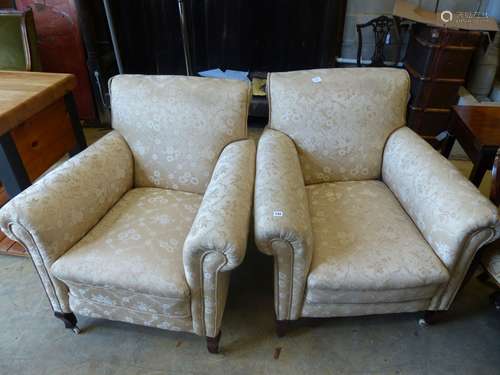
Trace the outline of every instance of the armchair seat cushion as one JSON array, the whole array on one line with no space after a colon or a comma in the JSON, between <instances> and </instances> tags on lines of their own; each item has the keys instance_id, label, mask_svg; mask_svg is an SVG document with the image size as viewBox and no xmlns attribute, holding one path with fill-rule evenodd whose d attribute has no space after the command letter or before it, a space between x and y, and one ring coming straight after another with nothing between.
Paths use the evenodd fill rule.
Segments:
<instances>
[{"instance_id":1,"label":"armchair seat cushion","mask_svg":"<svg viewBox=\"0 0 500 375\"><path fill-rule=\"evenodd\" d=\"M331 304L396 303L431 299L438 288L448 281L449 273L389 189L382 181L367 181L345 182L318 184L307 186L314 238L314 249L312 262L307 282L305 304Z\"/></svg>"},{"instance_id":2,"label":"armchair seat cushion","mask_svg":"<svg viewBox=\"0 0 500 375\"><path fill-rule=\"evenodd\" d=\"M126 193L117 203L87 235L52 265L51 272L70 288L70 306L74 311L82 313L80 306L92 306L127 309L134 312L158 314L173 317L190 317L190 293L184 273L183 260L183 245L203 197L197 194L156 188L136 188ZM88 315L92 316L92 311L83 311Z\"/></svg>"}]
</instances>

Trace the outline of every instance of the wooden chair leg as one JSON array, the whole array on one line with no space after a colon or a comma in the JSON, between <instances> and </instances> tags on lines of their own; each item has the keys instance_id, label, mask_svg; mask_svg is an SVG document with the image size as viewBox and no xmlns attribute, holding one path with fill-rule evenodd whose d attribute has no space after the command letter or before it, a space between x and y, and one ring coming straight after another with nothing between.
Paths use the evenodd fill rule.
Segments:
<instances>
[{"instance_id":1,"label":"wooden chair leg","mask_svg":"<svg viewBox=\"0 0 500 375\"><path fill-rule=\"evenodd\" d=\"M207 343L207 348L210 353L215 354L219 353L219 345L221 334L221 330L218 335L215 337L206 337Z\"/></svg>"},{"instance_id":2,"label":"wooden chair leg","mask_svg":"<svg viewBox=\"0 0 500 375\"><path fill-rule=\"evenodd\" d=\"M276 320L276 333L279 338L280 336L280 338L285 336L289 328L290 322L289 320Z\"/></svg>"},{"instance_id":3,"label":"wooden chair leg","mask_svg":"<svg viewBox=\"0 0 500 375\"><path fill-rule=\"evenodd\" d=\"M72 313L68 313L54 312L55 317L61 320L62 320L65 325L65 328L70 329L76 334L78 334L81 332L79 327L77 325L77 320L76 316Z\"/></svg>"}]
</instances>

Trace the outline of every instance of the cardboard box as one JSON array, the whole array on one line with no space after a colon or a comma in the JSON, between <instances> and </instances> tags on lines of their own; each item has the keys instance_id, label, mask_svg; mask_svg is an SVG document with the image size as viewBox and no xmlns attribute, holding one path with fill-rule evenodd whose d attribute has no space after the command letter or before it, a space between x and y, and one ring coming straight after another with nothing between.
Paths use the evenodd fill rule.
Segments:
<instances>
[{"instance_id":1,"label":"cardboard box","mask_svg":"<svg viewBox=\"0 0 500 375\"><path fill-rule=\"evenodd\" d=\"M437 13L423 9L404 0L396 0L393 11L393 15L421 23L439 27L480 31L491 31L495 32L499 30L496 20L483 14L474 12L465 12L445 10L439 11Z\"/></svg>"}]
</instances>

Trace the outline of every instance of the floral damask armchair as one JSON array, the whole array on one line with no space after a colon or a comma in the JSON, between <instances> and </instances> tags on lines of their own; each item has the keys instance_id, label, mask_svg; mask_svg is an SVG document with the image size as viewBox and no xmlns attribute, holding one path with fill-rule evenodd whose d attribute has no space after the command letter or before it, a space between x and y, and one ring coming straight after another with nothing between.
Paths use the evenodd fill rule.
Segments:
<instances>
[{"instance_id":1,"label":"floral damask armchair","mask_svg":"<svg viewBox=\"0 0 500 375\"><path fill-rule=\"evenodd\" d=\"M268 95L270 102L270 122L258 144L254 206L256 242L261 251L274 257L275 271L275 304L278 334L283 335L289 321L305 317L329 317L424 311L424 322L431 323L432 311L449 309L478 248L498 237L497 209L445 159L410 129L404 126L410 80L404 70L385 68L364 68L360 69L331 69L269 74Z\"/></svg>"},{"instance_id":2,"label":"floral damask armchair","mask_svg":"<svg viewBox=\"0 0 500 375\"><path fill-rule=\"evenodd\" d=\"M111 79L111 94L113 131L14 198L0 212L0 226L7 235L23 244L29 251L56 316L64 321L67 327L79 331L74 313L172 330L190 332L207 337L209 351L217 352L221 321L228 291L230 271L241 263L245 254L254 182L255 144L246 137L246 121L250 91L243 82L187 77L124 75Z\"/></svg>"}]
</instances>

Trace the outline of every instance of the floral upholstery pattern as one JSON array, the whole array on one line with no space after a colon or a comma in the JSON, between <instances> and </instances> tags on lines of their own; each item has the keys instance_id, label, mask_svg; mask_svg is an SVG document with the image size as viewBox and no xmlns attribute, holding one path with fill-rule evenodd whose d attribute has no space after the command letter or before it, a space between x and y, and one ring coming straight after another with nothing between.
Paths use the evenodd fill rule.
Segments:
<instances>
[{"instance_id":1,"label":"floral upholstery pattern","mask_svg":"<svg viewBox=\"0 0 500 375\"><path fill-rule=\"evenodd\" d=\"M309 268L313 251L313 237L307 195L297 152L293 143L289 137L278 131L266 128L259 142L257 155L254 209L255 225L255 238L258 248L266 254L275 256L275 292L276 314L282 320L299 318L302 306L306 278Z\"/></svg>"},{"instance_id":2,"label":"floral upholstery pattern","mask_svg":"<svg viewBox=\"0 0 500 375\"><path fill-rule=\"evenodd\" d=\"M269 128L259 141L257 156L255 198L255 233L257 245L262 252L274 256L275 274L275 306L277 318L281 320L315 317L345 316L449 309L478 248L500 237L500 228L496 208L446 160L424 141L404 125L409 83L407 73L401 70L381 68L319 70L282 73L271 73L268 79L268 93L271 101Z\"/></svg>"},{"instance_id":3,"label":"floral upholstery pattern","mask_svg":"<svg viewBox=\"0 0 500 375\"><path fill-rule=\"evenodd\" d=\"M133 162L131 153L123 138L116 132L111 132L85 150L45 176L6 204L0 211L0 227L8 236L24 245L28 250L42 281L54 311L70 312L66 286L52 276L49 270L53 263L88 232L125 193L133 185Z\"/></svg>"},{"instance_id":4,"label":"floral upholstery pattern","mask_svg":"<svg viewBox=\"0 0 500 375\"><path fill-rule=\"evenodd\" d=\"M116 76L111 83L114 130L86 150L45 176L6 205L0 211L0 227L8 236L21 243L29 250L54 311L122 321L166 329L185 331L213 337L218 335L228 292L230 271L241 263L245 255L254 181L255 145L246 139L246 121L249 98L249 86L241 82L191 77L157 76Z\"/></svg>"},{"instance_id":5,"label":"floral upholstery pattern","mask_svg":"<svg viewBox=\"0 0 500 375\"><path fill-rule=\"evenodd\" d=\"M307 186L315 246L305 294L305 304L323 304L327 309L329 304L384 303L424 300L430 301L441 285L447 282L449 278L447 270L415 226L392 193L383 182L375 180L318 184Z\"/></svg>"},{"instance_id":6,"label":"floral upholstery pattern","mask_svg":"<svg viewBox=\"0 0 500 375\"><path fill-rule=\"evenodd\" d=\"M477 250L485 244L493 240L498 233L495 227L498 223L497 209L486 197L482 196L475 186L469 181L447 160L438 153L426 142L410 129L402 127L390 136L385 149L382 173L382 178L398 199L405 210L415 223L424 237L447 268L451 276L449 284L435 299L432 306L437 309L448 308L457 292Z\"/></svg>"},{"instance_id":7,"label":"floral upholstery pattern","mask_svg":"<svg viewBox=\"0 0 500 375\"><path fill-rule=\"evenodd\" d=\"M268 79L268 96L270 100L270 127L284 132L295 142L299 155L306 184L352 180L363 180L379 178L385 141L394 130L404 125L409 89L409 78L406 70L390 68L357 68L353 69L325 69L279 73L271 73ZM313 82L319 78L321 82Z\"/></svg>"},{"instance_id":8,"label":"floral upholstery pattern","mask_svg":"<svg viewBox=\"0 0 500 375\"><path fill-rule=\"evenodd\" d=\"M321 318L334 317L360 316L384 314L403 313L422 311L427 310L429 306L429 300L421 299L423 300L413 300L402 302L368 303L345 303L325 304L313 303L315 304L304 303L301 317L307 317Z\"/></svg>"},{"instance_id":9,"label":"floral upholstery pattern","mask_svg":"<svg viewBox=\"0 0 500 375\"><path fill-rule=\"evenodd\" d=\"M227 146L220 156L193 224L185 242L183 252L185 273L192 295L192 311L194 331L200 333L205 331L207 336L215 337L218 333L226 298L229 281L229 271L240 265L245 256L250 220L255 170L255 145L252 140L236 141Z\"/></svg>"},{"instance_id":10,"label":"floral upholstery pattern","mask_svg":"<svg viewBox=\"0 0 500 375\"><path fill-rule=\"evenodd\" d=\"M190 293L183 270L182 247L203 198L197 194L155 188L137 188L129 191L85 237L52 265L51 270L55 276L69 286L71 297L111 306L115 305L133 310L165 315L189 317Z\"/></svg>"},{"instance_id":11,"label":"floral upholstery pattern","mask_svg":"<svg viewBox=\"0 0 500 375\"><path fill-rule=\"evenodd\" d=\"M85 316L124 322L134 324L175 331L192 332L192 322L191 317L186 318L169 315L160 314L156 312L142 311L139 309L127 308L117 304L110 306L95 299L88 299L80 297L76 297L70 293L69 298L72 311ZM121 299L125 298L124 294L112 294L112 289L106 289L106 296L110 298L116 298ZM154 301L154 303L161 303L157 296L149 298L146 296L141 296L143 303ZM82 293L87 293L86 289L81 290L77 288L72 289ZM93 290L87 291L93 294Z\"/></svg>"},{"instance_id":12,"label":"floral upholstery pattern","mask_svg":"<svg viewBox=\"0 0 500 375\"><path fill-rule=\"evenodd\" d=\"M159 187L203 194L205 190L216 162L224 146L233 141L246 138L246 120L249 102L249 88L247 84L238 81L176 76L159 76L121 75L113 78L110 83L112 115L112 126L123 135L130 147L134 156L135 179L135 187Z\"/></svg>"}]
</instances>

